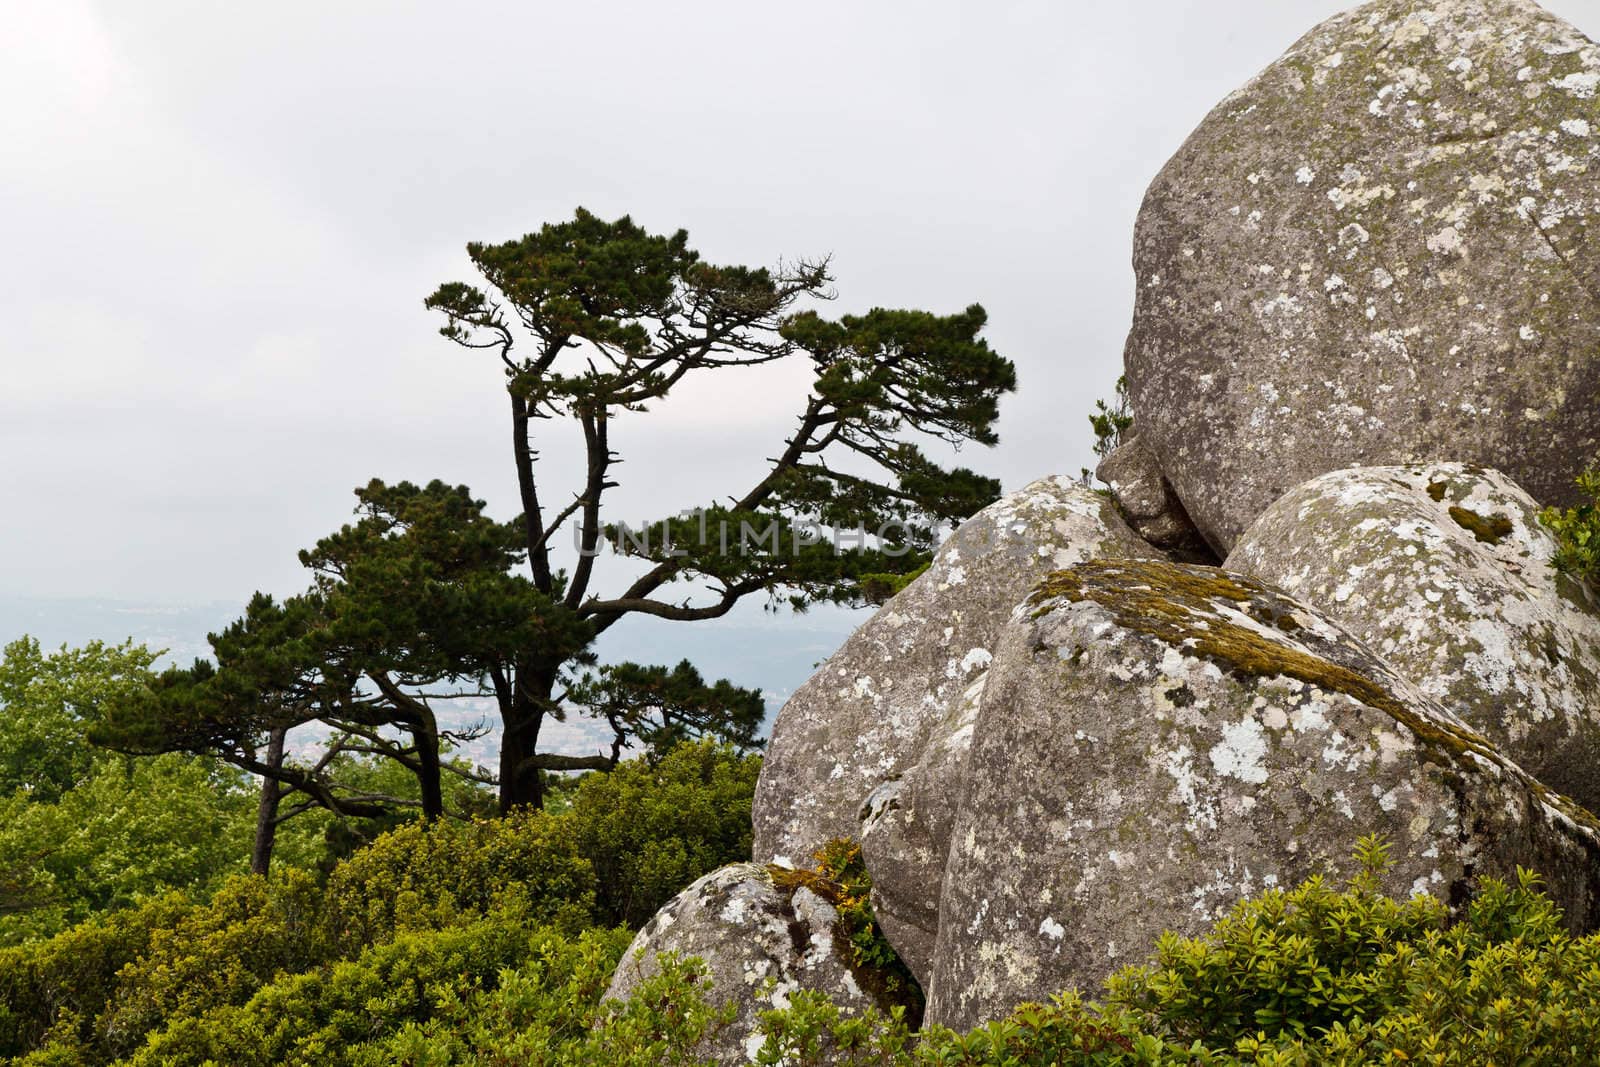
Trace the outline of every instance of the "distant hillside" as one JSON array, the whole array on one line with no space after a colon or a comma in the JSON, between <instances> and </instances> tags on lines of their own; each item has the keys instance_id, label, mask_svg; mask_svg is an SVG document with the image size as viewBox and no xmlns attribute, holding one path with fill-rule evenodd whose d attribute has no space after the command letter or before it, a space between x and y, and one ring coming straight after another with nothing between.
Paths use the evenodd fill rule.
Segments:
<instances>
[{"instance_id":1,"label":"distant hillside","mask_svg":"<svg viewBox=\"0 0 1600 1067\"><path fill-rule=\"evenodd\" d=\"M645 618L629 619L608 631L597 647L603 660L673 664L687 657L709 678L725 677L744 686L761 686L768 700L769 719L789 696L844 640L867 613L821 608L804 615L765 612L759 604L743 604L726 618L692 625ZM46 646L79 645L95 639L114 642L129 638L166 651L168 662L185 663L210 653L206 634L224 627L244 606L224 602L172 605L81 599L24 598L0 595L0 645L29 634ZM554 749L574 755L594 750L606 737L585 720L547 726ZM492 703L461 702L441 716L443 725L459 728L483 719L494 725ZM493 732L469 746L465 754L474 761L492 767L498 759L498 738ZM302 748L316 744L314 735L300 738Z\"/></svg>"}]
</instances>

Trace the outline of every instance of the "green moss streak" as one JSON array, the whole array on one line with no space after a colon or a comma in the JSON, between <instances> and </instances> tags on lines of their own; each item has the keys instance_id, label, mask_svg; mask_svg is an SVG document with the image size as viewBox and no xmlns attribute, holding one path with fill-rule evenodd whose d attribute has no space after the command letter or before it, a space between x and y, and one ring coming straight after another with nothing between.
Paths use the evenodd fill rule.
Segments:
<instances>
[{"instance_id":1,"label":"green moss streak","mask_svg":"<svg viewBox=\"0 0 1600 1067\"><path fill-rule=\"evenodd\" d=\"M1405 727L1434 758L1447 766L1468 766L1474 754L1521 780L1537 799L1593 831L1600 831L1600 821L1573 801L1517 771L1486 739L1468 729L1421 716L1375 680L1358 671L1318 655L1297 644L1233 622L1222 614L1224 603L1266 626L1288 635L1304 629L1290 618L1296 604L1271 588L1244 577L1216 569L1152 561L1095 560L1047 576L1029 597L1036 618L1048 613L1053 599L1094 603L1108 611L1121 628L1148 635L1245 678L1291 677L1329 692L1340 693L1383 712Z\"/></svg>"},{"instance_id":2,"label":"green moss streak","mask_svg":"<svg viewBox=\"0 0 1600 1067\"><path fill-rule=\"evenodd\" d=\"M1118 625L1154 637L1242 676L1253 678L1284 676L1352 697L1363 704L1384 711L1409 728L1420 740L1455 757L1473 751L1498 760L1488 742L1470 731L1434 722L1417 714L1378 683L1356 671L1223 617L1217 608L1219 599L1240 606L1245 614L1276 630L1294 632L1281 624L1291 614L1290 602L1275 592L1248 579L1208 568L1188 567L1153 561L1122 562L1101 560L1050 575L1029 598L1037 607L1054 598L1094 602L1110 611Z\"/></svg>"},{"instance_id":3,"label":"green moss streak","mask_svg":"<svg viewBox=\"0 0 1600 1067\"><path fill-rule=\"evenodd\" d=\"M1514 526L1510 519L1503 513L1495 513L1487 517L1460 506L1452 506L1449 510L1449 515L1459 526L1473 533L1477 541L1497 546L1504 538L1513 532Z\"/></svg>"}]
</instances>

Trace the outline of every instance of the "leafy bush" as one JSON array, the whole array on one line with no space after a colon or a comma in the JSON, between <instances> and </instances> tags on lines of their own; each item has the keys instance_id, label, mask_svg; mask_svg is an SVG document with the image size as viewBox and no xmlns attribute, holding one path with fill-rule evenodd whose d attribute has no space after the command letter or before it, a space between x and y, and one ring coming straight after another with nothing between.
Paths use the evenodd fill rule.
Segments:
<instances>
[{"instance_id":1,"label":"leafy bush","mask_svg":"<svg viewBox=\"0 0 1600 1067\"><path fill-rule=\"evenodd\" d=\"M1378 890L1385 849L1370 838L1357 851L1364 868L1342 891L1316 877L1290 891L1272 890L1240 903L1204 937L1163 936L1152 964L1127 969L1108 982L1104 1006L1086 1001L1076 992L1061 993L1049 1005L1025 1004L1005 1019L963 1035L934 1027L913 1038L903 1021L874 1015L847 1017L819 996L798 994L788 1010L767 1014L768 1042L758 1062L799 1066L821 1063L1020 1067L1024 1065L1270 1065L1274 1067L1369 1064L1567 1064L1600 1062L1600 934L1575 939L1564 932L1559 911L1525 872L1515 887L1489 878L1457 923L1441 902L1423 895L1398 903Z\"/></svg>"},{"instance_id":2,"label":"leafy bush","mask_svg":"<svg viewBox=\"0 0 1600 1067\"><path fill-rule=\"evenodd\" d=\"M52 802L38 801L21 792L0 799L0 867L15 873L20 906L0 920L0 945L50 936L99 912L131 906L142 898L173 889L210 889L232 874L246 869L255 802L231 776L219 779L203 761L176 754L143 761L101 754L83 779Z\"/></svg>"},{"instance_id":3,"label":"leafy bush","mask_svg":"<svg viewBox=\"0 0 1600 1067\"><path fill-rule=\"evenodd\" d=\"M311 1067L409 1062L449 1062L461 1044L455 1028L473 1029L473 1016L508 1001L500 993L502 980L512 980L518 995L532 998L547 1026L554 1021L567 1037L579 1034L585 1003L596 1003L629 937L625 932L590 931L572 939L551 928L535 926L525 893L509 892L492 912L450 927L401 931L389 942L368 948L352 958L300 974L285 974L260 988L246 1003L179 1018L127 1061L136 1067L178 1067L215 1062L245 1067L302 1064Z\"/></svg>"},{"instance_id":4,"label":"leafy bush","mask_svg":"<svg viewBox=\"0 0 1600 1067\"><path fill-rule=\"evenodd\" d=\"M1094 438L1093 452L1097 459L1103 459L1117 449L1132 429L1134 422L1126 377L1122 376L1116 381L1114 400L1109 403L1103 399L1095 400L1095 409L1088 416ZM1095 480L1095 473L1088 468L1081 468L1081 480L1085 486L1091 486Z\"/></svg>"},{"instance_id":5,"label":"leafy bush","mask_svg":"<svg viewBox=\"0 0 1600 1067\"><path fill-rule=\"evenodd\" d=\"M169 1018L202 1012L215 1006L243 1002L275 975L303 970L322 961L327 954L316 938L320 895L316 882L304 872L291 870L270 881L254 875L234 877L204 906L194 908L173 923L153 931L146 949L118 973L116 990L99 1025L106 1045L120 1052L132 1051L145 1034L160 1027Z\"/></svg>"},{"instance_id":6,"label":"leafy bush","mask_svg":"<svg viewBox=\"0 0 1600 1067\"><path fill-rule=\"evenodd\" d=\"M345 955L390 938L398 929L447 927L461 915L481 915L490 911L505 892L515 887L525 894L531 919L577 931L594 920L595 877L589 863L580 855L572 821L535 811L521 811L495 820L417 822L384 835L337 867L328 881L322 906L322 925L336 955Z\"/></svg>"},{"instance_id":7,"label":"leafy bush","mask_svg":"<svg viewBox=\"0 0 1600 1067\"><path fill-rule=\"evenodd\" d=\"M114 912L77 926L46 941L0 949L0 1061L48 1044L67 1049L79 1049L94 1045L94 1023L112 997L121 968L145 953L155 932L177 925L195 906L182 894L175 892L148 901L137 908ZM82 1063L93 1061L87 1054L78 1057Z\"/></svg>"},{"instance_id":8,"label":"leafy bush","mask_svg":"<svg viewBox=\"0 0 1600 1067\"><path fill-rule=\"evenodd\" d=\"M625 762L609 773L586 775L578 782L564 817L571 821L577 852L591 863L596 877L600 920L638 929L686 885L723 865L750 859L752 843L751 812L754 789L761 765L760 756L739 754L733 747L706 740L679 746L656 763L642 759Z\"/></svg>"},{"instance_id":9,"label":"leafy bush","mask_svg":"<svg viewBox=\"0 0 1600 1067\"><path fill-rule=\"evenodd\" d=\"M1600 469L1585 472L1577 481L1580 492L1587 500L1575 508L1565 509L1548 508L1541 513L1540 520L1557 536L1558 550L1552 562L1559 571L1586 582L1594 589L1600 590Z\"/></svg>"},{"instance_id":10,"label":"leafy bush","mask_svg":"<svg viewBox=\"0 0 1600 1067\"><path fill-rule=\"evenodd\" d=\"M29 637L8 644L0 657L0 907L0 946L47 938L104 910L127 907L172 889L206 890L245 867L256 804L249 780L210 761L178 756L136 761L95 748L84 737L106 699L146 683L154 653L131 643L115 646L98 643L46 653Z\"/></svg>"}]
</instances>

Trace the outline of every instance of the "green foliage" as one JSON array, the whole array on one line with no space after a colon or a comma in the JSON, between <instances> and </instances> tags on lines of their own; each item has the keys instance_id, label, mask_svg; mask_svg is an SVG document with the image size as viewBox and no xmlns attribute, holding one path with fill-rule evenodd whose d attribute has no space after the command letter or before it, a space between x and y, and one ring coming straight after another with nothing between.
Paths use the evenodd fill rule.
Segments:
<instances>
[{"instance_id":1,"label":"green foliage","mask_svg":"<svg viewBox=\"0 0 1600 1067\"><path fill-rule=\"evenodd\" d=\"M1383 843L1367 838L1357 850L1363 869L1341 890L1316 877L1292 890L1271 890L1240 903L1204 937L1163 936L1152 963L1113 976L1102 1006L1068 990L1045 1005L1023 1005L1007 1018L963 1034L930 1027L909 1047L905 1022L875 1014L847 1018L813 995L796 996L791 1009L766 1016L768 1043L761 1062L1019 1067L1023 1065L1271 1065L1275 1067L1371 1064L1567 1064L1596 1062L1600 1054L1600 934L1576 939L1564 932L1559 912L1526 872L1515 887L1489 878L1456 923L1441 902L1423 895L1401 903L1381 895L1377 875L1386 861ZM811 1050L848 1047L851 1058L818 1060Z\"/></svg>"},{"instance_id":2,"label":"green foliage","mask_svg":"<svg viewBox=\"0 0 1600 1067\"><path fill-rule=\"evenodd\" d=\"M95 1043L94 1022L114 995L122 968L145 953L155 932L176 926L195 906L181 893L174 892L150 899L136 908L112 912L79 925L46 941L0 949L0 1061L48 1047L76 1054L80 1063L108 1060L110 1051Z\"/></svg>"},{"instance_id":3,"label":"green foliage","mask_svg":"<svg viewBox=\"0 0 1600 1067\"><path fill-rule=\"evenodd\" d=\"M255 803L246 783L192 758L173 755L145 762L100 754L87 777L53 803L35 802L21 792L0 800L0 864L15 884L11 914L0 914L0 945L48 936L101 911L127 906L171 888L203 890L246 868Z\"/></svg>"},{"instance_id":4,"label":"green foliage","mask_svg":"<svg viewBox=\"0 0 1600 1067\"><path fill-rule=\"evenodd\" d=\"M611 725L615 753L631 741L658 757L680 743L711 735L748 750L765 744L758 735L767 710L761 691L736 686L724 679L709 685L686 659L673 668L645 666L629 662L602 666L569 687L568 698Z\"/></svg>"},{"instance_id":5,"label":"green foliage","mask_svg":"<svg viewBox=\"0 0 1600 1067\"><path fill-rule=\"evenodd\" d=\"M1129 397L1126 376L1122 376L1116 381L1114 400L1109 403L1103 399L1096 399L1094 410L1088 416L1094 438L1093 453L1098 458L1104 458L1117 448L1133 426L1134 418ZM1085 467L1082 471L1082 480L1086 486L1093 481L1094 473Z\"/></svg>"},{"instance_id":6,"label":"green foliage","mask_svg":"<svg viewBox=\"0 0 1600 1067\"><path fill-rule=\"evenodd\" d=\"M704 741L679 747L658 761L635 760L575 782L564 814L522 810L502 819L409 824L385 834L338 865L323 884L293 868L270 878L235 875L207 898L170 894L100 917L47 940L0 950L0 1058L30 1064L160 1064L617 1063L652 1064L670 1048L686 1056L696 1037L727 1014L690 1003L664 1020L651 1002L612 1009L599 1003L616 961L632 936L627 929L594 926L621 918L638 923L699 874L749 855L751 798L760 760ZM703 969L687 963L670 967L655 985L690 996L704 983Z\"/></svg>"},{"instance_id":7,"label":"green foliage","mask_svg":"<svg viewBox=\"0 0 1600 1067\"><path fill-rule=\"evenodd\" d=\"M725 864L748 860L752 850L751 806L761 759L709 741L681 745L659 760L629 760L609 774L588 774L578 782L566 816L573 828L577 851L591 864L597 880L599 913L603 922L639 928L683 887Z\"/></svg>"},{"instance_id":8,"label":"green foliage","mask_svg":"<svg viewBox=\"0 0 1600 1067\"><path fill-rule=\"evenodd\" d=\"M443 1003L429 1022L411 1025L379 1046L381 1054L360 1062L441 1067L458 1064L480 1067L666 1067L717 1067L694 1053L699 1040L733 1021L732 1005L715 1009L706 1005L707 973L700 961L663 957L660 972L645 980L627 1002L601 1002L612 972L629 941L618 932L590 931L577 940L542 945L523 966L500 973L497 985L471 990L466 996Z\"/></svg>"},{"instance_id":9,"label":"green foliage","mask_svg":"<svg viewBox=\"0 0 1600 1067\"><path fill-rule=\"evenodd\" d=\"M7 646L0 666L0 866L0 946L48 937L103 910L125 907L173 888L204 890L244 867L255 806L249 781L210 761L174 756L142 763L99 750L84 735L100 723L103 709L149 685L154 654L141 646L92 644L44 655L35 641L24 638Z\"/></svg>"},{"instance_id":10,"label":"green foliage","mask_svg":"<svg viewBox=\"0 0 1600 1067\"><path fill-rule=\"evenodd\" d=\"M887 573L875 573L863 575L858 584L858 591L863 601L879 607L904 589L928 570L933 560L929 560L913 570L901 574Z\"/></svg>"},{"instance_id":11,"label":"green foliage","mask_svg":"<svg viewBox=\"0 0 1600 1067\"><path fill-rule=\"evenodd\" d=\"M257 593L241 618L211 639L215 660L168 672L130 697L110 704L94 735L97 742L134 754L182 751L207 754L281 784L281 810L295 812L317 807L342 817L386 819L413 803L429 818L446 815L444 773L472 774L444 763L443 755L460 736L438 729L430 690L461 696L477 694L492 671L526 644L553 640L545 621L544 596L508 571L517 559L515 528L490 521L466 489L435 481L426 487L373 481L357 492L361 517L300 555L314 575L312 590L281 602ZM412 774L416 787L379 793L364 790L336 774L349 762L276 760L269 755L273 734L317 722L331 730L330 756L349 750L392 761ZM580 632L569 641L579 649L589 638Z\"/></svg>"},{"instance_id":12,"label":"green foliage","mask_svg":"<svg viewBox=\"0 0 1600 1067\"><path fill-rule=\"evenodd\" d=\"M258 876L239 876L224 886L203 906L193 908L172 924L154 930L144 951L118 973L116 989L97 1025L108 1044L125 1053L132 1050L141 1036L159 1028L168 1018L198 1014L219 1005L236 1004L248 999L261 984L282 972L296 973L321 961L327 953L318 938L319 887L303 872L290 870L269 882Z\"/></svg>"},{"instance_id":13,"label":"green foliage","mask_svg":"<svg viewBox=\"0 0 1600 1067\"><path fill-rule=\"evenodd\" d=\"M923 991L877 924L870 900L872 881L858 843L845 839L834 839L815 852L816 868L808 869L769 868L775 884L790 891L803 886L833 905L840 919L835 934L863 988L905 1010L911 1021L920 1021L923 1008Z\"/></svg>"},{"instance_id":14,"label":"green foliage","mask_svg":"<svg viewBox=\"0 0 1600 1067\"><path fill-rule=\"evenodd\" d=\"M1560 572L1587 583L1591 588L1600 591L1600 469L1587 471L1576 480L1578 488L1585 500L1576 507L1567 509L1548 508L1541 513L1540 519L1554 534L1558 542L1558 550L1552 562Z\"/></svg>"},{"instance_id":15,"label":"green foliage","mask_svg":"<svg viewBox=\"0 0 1600 1067\"><path fill-rule=\"evenodd\" d=\"M130 642L112 647L96 641L79 648L43 653L37 641L26 636L8 644L0 655L0 711L6 728L0 731L0 797L22 792L35 801L52 802L91 774L95 752L83 742L85 727L97 720L99 709L118 693L136 689L145 683L156 654Z\"/></svg>"},{"instance_id":16,"label":"green foliage","mask_svg":"<svg viewBox=\"0 0 1600 1067\"><path fill-rule=\"evenodd\" d=\"M531 1029L541 1024L568 1039L576 1036L626 942L624 934L595 930L573 938L535 924L520 895L510 894L487 914L437 929L409 929L329 966L300 973L286 973L259 988L248 1001L182 1017L150 1039L127 1063L136 1067L176 1067L214 1062L246 1067L367 1065L452 1062L469 1034L478 1042L518 1040L519 1035L492 1027L492 1012L537 1006Z\"/></svg>"},{"instance_id":17,"label":"green foliage","mask_svg":"<svg viewBox=\"0 0 1600 1067\"><path fill-rule=\"evenodd\" d=\"M320 917L327 936L340 954L391 938L398 929L446 927L461 914L484 914L507 890L519 889L532 920L573 930L593 921L595 881L591 866L578 852L576 831L570 820L524 810L500 819L411 824L384 835L337 867L328 880Z\"/></svg>"},{"instance_id":18,"label":"green foliage","mask_svg":"<svg viewBox=\"0 0 1600 1067\"><path fill-rule=\"evenodd\" d=\"M1134 421L1131 409L1126 377L1122 376L1116 381L1114 401L1109 404L1104 399L1096 400L1096 410L1088 416L1095 437L1094 454L1098 457L1108 456L1120 443L1123 437L1132 427Z\"/></svg>"}]
</instances>

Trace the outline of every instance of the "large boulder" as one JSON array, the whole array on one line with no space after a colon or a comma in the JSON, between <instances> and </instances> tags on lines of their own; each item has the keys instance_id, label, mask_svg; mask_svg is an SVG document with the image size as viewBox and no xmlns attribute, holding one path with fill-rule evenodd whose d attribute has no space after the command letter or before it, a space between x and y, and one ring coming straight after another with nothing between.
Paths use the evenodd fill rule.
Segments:
<instances>
[{"instance_id":1,"label":"large boulder","mask_svg":"<svg viewBox=\"0 0 1600 1067\"><path fill-rule=\"evenodd\" d=\"M754 856L759 860L804 865L817 848L834 838L859 836L858 815L870 794L916 765L930 738L986 670L994 642L1016 604L1046 572L1095 557L1148 554L1154 551L1127 527L1110 501L1066 477L1045 478L1006 496L963 523L940 549L929 570L895 596L851 637L784 706L774 724L754 802Z\"/></svg>"},{"instance_id":2,"label":"large boulder","mask_svg":"<svg viewBox=\"0 0 1600 1067\"><path fill-rule=\"evenodd\" d=\"M963 798L945 871L927 1019L962 1029L1069 986L1092 989L1116 968L1145 958L1164 929L1197 935L1225 908L1250 893L1347 868L1358 838L1376 832L1392 842L1394 865L1382 876L1385 889L1402 896L1421 891L1460 903L1480 875L1514 876L1519 865L1538 870L1575 928L1591 928L1600 918L1600 828L1586 811L1537 782L1329 619L1268 587L1222 570L1151 561L1094 561L1052 575L1017 612L996 650L976 721Z\"/></svg>"},{"instance_id":3,"label":"large boulder","mask_svg":"<svg viewBox=\"0 0 1600 1067\"><path fill-rule=\"evenodd\" d=\"M1199 529L1221 556L1278 495L1318 474L1353 465L1460 459L1500 469L1544 503L1567 501L1575 475L1600 454L1600 290L1600 214L1600 47L1529 0L1380 0L1325 22L1212 112L1152 184L1139 217L1134 252L1138 299L1125 364L1138 433Z\"/></svg>"},{"instance_id":4,"label":"large boulder","mask_svg":"<svg viewBox=\"0 0 1600 1067\"><path fill-rule=\"evenodd\" d=\"M659 956L664 953L701 958L710 972L708 999L714 1006L737 1005L733 1023L706 1035L696 1053L718 1064L754 1063L764 1040L759 1028L760 1013L789 1006L789 996L800 989L822 992L847 1013L890 1006L875 996L870 975L857 976L835 939L839 916L833 906L809 888L778 885L770 868L753 864L734 864L700 878L660 910L636 937L616 970L606 997L623 1000L660 971Z\"/></svg>"},{"instance_id":5,"label":"large boulder","mask_svg":"<svg viewBox=\"0 0 1600 1067\"><path fill-rule=\"evenodd\" d=\"M966 689L931 730L913 765L900 775L881 784L863 804L857 834L873 885L871 901L879 926L904 963L925 989L930 982L938 930L939 894L952 831L964 785L966 762L988 671L984 671Z\"/></svg>"},{"instance_id":6,"label":"large boulder","mask_svg":"<svg viewBox=\"0 0 1600 1067\"><path fill-rule=\"evenodd\" d=\"M1532 498L1498 472L1456 464L1351 469L1321 476L1284 495L1247 530L1224 565L1321 607L1427 694L1449 708L1534 776L1593 810L1600 810L1600 608L1581 585L1559 574L1549 565L1557 544L1537 518L1539 508Z\"/></svg>"}]
</instances>

